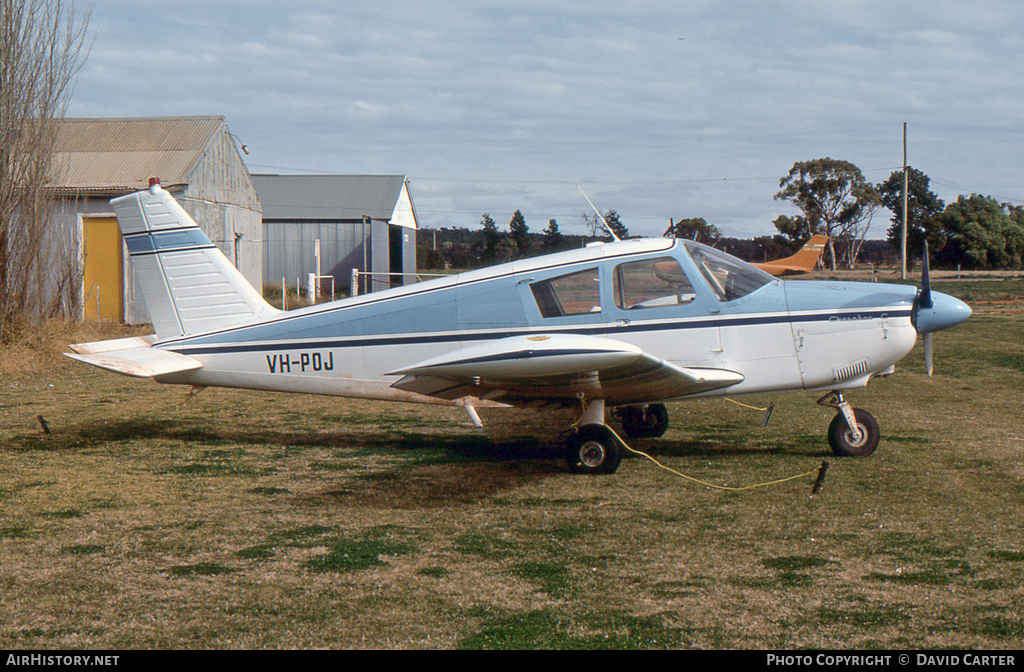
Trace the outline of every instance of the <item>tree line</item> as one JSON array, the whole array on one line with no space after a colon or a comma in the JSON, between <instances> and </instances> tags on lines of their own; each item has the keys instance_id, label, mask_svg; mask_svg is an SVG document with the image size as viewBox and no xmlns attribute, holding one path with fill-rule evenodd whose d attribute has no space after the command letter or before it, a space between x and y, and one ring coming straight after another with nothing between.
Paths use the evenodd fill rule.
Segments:
<instances>
[{"instance_id":1,"label":"tree line","mask_svg":"<svg viewBox=\"0 0 1024 672\"><path fill-rule=\"evenodd\" d=\"M795 163L789 174L780 180L780 189L774 199L792 202L803 214L794 217L780 216L774 223L778 231L791 240L805 240L815 233L830 235L826 261L835 269L838 263L851 268L856 262L873 217L881 207L892 213L886 239L897 250L901 248L904 170L893 171L884 182L874 185L865 179L859 168L846 161L825 158ZM1020 269L1024 255L1024 207L1001 203L991 196L976 194L958 196L956 201L946 205L930 188L930 178L920 170L907 166L907 256L919 257L926 239L934 263L940 266L973 269Z\"/></svg>"},{"instance_id":2,"label":"tree line","mask_svg":"<svg viewBox=\"0 0 1024 672\"><path fill-rule=\"evenodd\" d=\"M546 228L540 233L530 232L528 228L519 228L518 236L513 238L511 230L504 230L486 213L481 220L481 228L472 230L458 227L420 230L417 240L417 262L421 270L471 269L533 256L580 248L591 242L611 240L594 217L583 214L579 217L592 228L585 234L567 234L560 231L556 220L549 220ZM780 234L760 236L750 239L743 239L723 236L714 225L710 225L702 217L670 221L664 236L683 238L712 245L744 260L761 262L788 256L797 250L806 241L792 240ZM860 250L860 263L891 266L900 264L897 252L887 241L867 240ZM610 210L603 215L616 229L616 235L622 239L630 237L616 211ZM513 216L513 220L520 227L519 218Z\"/></svg>"},{"instance_id":3,"label":"tree line","mask_svg":"<svg viewBox=\"0 0 1024 672\"><path fill-rule=\"evenodd\" d=\"M781 178L775 200L791 203L801 212L797 216L781 215L772 222L779 233L747 240L724 237L716 226L697 216L670 220L663 236L704 242L749 261L765 261L790 255L816 233L830 236L823 263L833 269L864 264L899 265L902 223L903 170L896 170L880 184L871 184L853 163L828 157L795 163L787 175ZM971 269L1020 269L1024 255L1024 207L1001 203L990 196L972 194L947 205L930 188L930 179L921 171L908 166L907 212L908 256L917 259L927 238L934 266ZM422 230L419 239L418 259L422 268L474 268L583 246L595 240L610 241L604 223L621 239L631 237L616 210L607 210L601 219L584 213L579 216L588 229L588 235L563 235L556 220L551 218L541 234L531 233L522 212L516 209L505 231L487 213L482 216L479 230L456 229ZM892 214L885 241L866 239L874 218L883 207Z\"/></svg>"}]
</instances>

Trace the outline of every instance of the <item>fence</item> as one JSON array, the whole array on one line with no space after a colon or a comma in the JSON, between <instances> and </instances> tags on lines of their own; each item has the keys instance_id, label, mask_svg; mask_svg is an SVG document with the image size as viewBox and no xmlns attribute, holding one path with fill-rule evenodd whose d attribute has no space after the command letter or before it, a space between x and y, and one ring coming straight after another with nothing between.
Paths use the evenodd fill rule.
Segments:
<instances>
[{"instance_id":1,"label":"fence","mask_svg":"<svg viewBox=\"0 0 1024 672\"><path fill-rule=\"evenodd\" d=\"M367 289L364 286L361 292L361 285L360 280L361 276L365 281L369 281L370 291L376 291L393 287L392 278L397 276L402 278L409 277L414 277L416 282L421 282L424 278L439 277L443 277L447 274L414 273L376 272L362 271L352 268L351 291L351 296L357 296L361 293L367 293ZM385 276L385 279L380 279L376 276Z\"/></svg>"}]
</instances>

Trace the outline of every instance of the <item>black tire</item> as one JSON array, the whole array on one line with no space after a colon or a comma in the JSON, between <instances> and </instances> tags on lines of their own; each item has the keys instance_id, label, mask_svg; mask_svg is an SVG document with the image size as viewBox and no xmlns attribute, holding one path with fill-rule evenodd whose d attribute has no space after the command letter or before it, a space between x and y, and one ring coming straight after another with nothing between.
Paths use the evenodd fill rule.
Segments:
<instances>
[{"instance_id":1,"label":"black tire","mask_svg":"<svg viewBox=\"0 0 1024 672\"><path fill-rule=\"evenodd\" d=\"M852 434L842 413L838 413L830 423L828 433L829 443L834 453L838 456L867 456L872 454L877 447L880 439L880 432L878 423L870 413L861 409L853 409L858 426L862 433L862 438L858 443L853 440Z\"/></svg>"},{"instance_id":2,"label":"black tire","mask_svg":"<svg viewBox=\"0 0 1024 672\"><path fill-rule=\"evenodd\" d=\"M621 449L611 430L602 425L591 424L580 427L576 433L569 437L565 453L569 468L573 473L592 474L610 474L616 471L621 461L622 455Z\"/></svg>"},{"instance_id":3,"label":"black tire","mask_svg":"<svg viewBox=\"0 0 1024 672\"><path fill-rule=\"evenodd\" d=\"M645 422L645 416L644 409L634 406L630 406L617 409L617 414L623 430L626 436L630 438L636 438L641 437Z\"/></svg>"},{"instance_id":4,"label":"black tire","mask_svg":"<svg viewBox=\"0 0 1024 672\"><path fill-rule=\"evenodd\" d=\"M654 438L663 436L667 430L669 425L669 415L665 404L652 404L647 407L646 415L647 437Z\"/></svg>"},{"instance_id":5,"label":"black tire","mask_svg":"<svg viewBox=\"0 0 1024 672\"><path fill-rule=\"evenodd\" d=\"M667 430L669 423L669 418L667 410L664 404L651 404L645 410L638 407L626 407L619 410L619 418L624 431L629 438L654 438L662 436Z\"/></svg>"}]
</instances>

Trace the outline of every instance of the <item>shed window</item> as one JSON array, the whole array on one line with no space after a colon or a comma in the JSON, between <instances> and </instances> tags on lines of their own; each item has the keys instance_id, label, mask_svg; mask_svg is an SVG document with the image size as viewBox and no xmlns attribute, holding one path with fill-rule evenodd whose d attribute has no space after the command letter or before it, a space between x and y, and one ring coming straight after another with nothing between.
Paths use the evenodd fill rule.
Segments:
<instances>
[{"instance_id":1,"label":"shed window","mask_svg":"<svg viewBox=\"0 0 1024 672\"><path fill-rule=\"evenodd\" d=\"M541 314L545 318L596 313L601 312L598 268L589 269L531 284L531 288Z\"/></svg>"}]
</instances>

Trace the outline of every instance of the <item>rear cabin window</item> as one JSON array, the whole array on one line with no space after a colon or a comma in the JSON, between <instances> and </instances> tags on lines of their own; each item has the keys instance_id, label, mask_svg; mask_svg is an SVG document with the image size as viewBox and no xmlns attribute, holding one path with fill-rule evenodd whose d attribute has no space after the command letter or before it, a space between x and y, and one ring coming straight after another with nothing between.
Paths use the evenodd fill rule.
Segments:
<instances>
[{"instance_id":1,"label":"rear cabin window","mask_svg":"<svg viewBox=\"0 0 1024 672\"><path fill-rule=\"evenodd\" d=\"M660 257L619 264L615 269L614 278L614 300L617 307L624 310L645 309L688 304L694 300L696 294L677 260L671 257Z\"/></svg>"},{"instance_id":2,"label":"rear cabin window","mask_svg":"<svg viewBox=\"0 0 1024 672\"><path fill-rule=\"evenodd\" d=\"M597 267L531 284L531 288L541 314L545 318L596 313L601 312L599 289L599 273Z\"/></svg>"}]
</instances>

